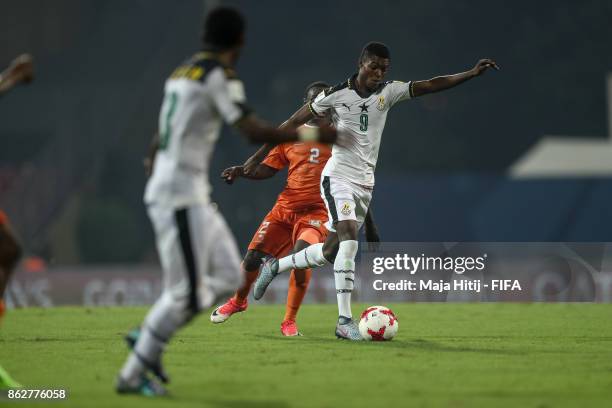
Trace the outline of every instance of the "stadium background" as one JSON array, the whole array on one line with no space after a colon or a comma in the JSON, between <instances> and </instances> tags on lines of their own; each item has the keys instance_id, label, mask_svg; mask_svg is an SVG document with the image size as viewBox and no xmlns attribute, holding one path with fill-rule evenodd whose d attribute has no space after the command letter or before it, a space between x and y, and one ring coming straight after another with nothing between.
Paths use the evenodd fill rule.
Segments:
<instances>
[{"instance_id":1,"label":"stadium background","mask_svg":"<svg viewBox=\"0 0 612 408\"><path fill-rule=\"evenodd\" d=\"M27 0L5 4L0 19L4 39L0 54L3 67L16 55L27 50L35 56L36 81L0 100L0 207L8 213L30 257L27 268L130 264L143 268L156 263L152 232L141 201L145 180L141 161L156 126L164 79L179 62L198 48L202 16L207 8L220 4L238 5L248 17L248 38L238 70L246 85L249 102L261 117L278 124L299 107L305 85L315 80L339 83L355 70L360 48L369 40L385 41L393 51L390 79L421 79L471 68L479 57L494 57L503 69L458 89L398 105L389 117L380 154L373 208L384 241L612 241L612 180L604 175L517 179L509 176L509 168L547 134L604 141L609 135L605 77L612 69L612 3L605 1L515 1L511 3L477 1L385 2L347 1L325 2L178 1L174 2L65 0L50 2ZM221 136L212 166L213 194L243 249L283 185L283 174L264 182L241 182L229 188L216 177L224 167L244 161L255 148L227 128Z\"/></svg>"}]
</instances>

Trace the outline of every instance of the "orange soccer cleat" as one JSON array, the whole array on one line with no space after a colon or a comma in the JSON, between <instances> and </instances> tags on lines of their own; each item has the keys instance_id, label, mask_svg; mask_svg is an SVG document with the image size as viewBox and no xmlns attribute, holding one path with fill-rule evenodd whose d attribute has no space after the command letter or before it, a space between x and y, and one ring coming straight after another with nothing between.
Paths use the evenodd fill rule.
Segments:
<instances>
[{"instance_id":1,"label":"orange soccer cleat","mask_svg":"<svg viewBox=\"0 0 612 408\"><path fill-rule=\"evenodd\" d=\"M281 332L283 336L291 337L296 336L301 336L301 335L298 330L296 323L294 320L286 320L281 323Z\"/></svg>"},{"instance_id":2,"label":"orange soccer cleat","mask_svg":"<svg viewBox=\"0 0 612 408\"><path fill-rule=\"evenodd\" d=\"M211 314L210 318L213 323L222 323L229 319L233 314L245 311L249 305L245 299L244 303L238 303L234 298L230 298L226 303L216 308Z\"/></svg>"}]
</instances>

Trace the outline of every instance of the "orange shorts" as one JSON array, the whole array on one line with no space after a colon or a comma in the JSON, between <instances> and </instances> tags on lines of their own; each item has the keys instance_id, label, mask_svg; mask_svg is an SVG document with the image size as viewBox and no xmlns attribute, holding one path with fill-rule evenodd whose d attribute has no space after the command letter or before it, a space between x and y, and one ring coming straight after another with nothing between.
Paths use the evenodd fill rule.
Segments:
<instances>
[{"instance_id":1,"label":"orange shorts","mask_svg":"<svg viewBox=\"0 0 612 408\"><path fill-rule=\"evenodd\" d=\"M327 221L328 215L326 208L322 207L303 211L295 211L287 209L277 204L273 208L266 216L255 233L248 247L249 250L255 250L279 258L291 252L292 248L298 240L304 240L310 244L314 244L322 242L326 239L328 232L324 225Z\"/></svg>"}]
</instances>

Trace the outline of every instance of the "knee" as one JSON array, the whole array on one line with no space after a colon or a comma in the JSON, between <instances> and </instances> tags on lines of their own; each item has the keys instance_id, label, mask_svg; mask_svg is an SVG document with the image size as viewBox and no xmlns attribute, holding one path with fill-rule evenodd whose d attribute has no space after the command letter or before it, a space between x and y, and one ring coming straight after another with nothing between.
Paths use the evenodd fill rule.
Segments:
<instances>
[{"instance_id":1,"label":"knee","mask_svg":"<svg viewBox=\"0 0 612 408\"><path fill-rule=\"evenodd\" d=\"M337 223L336 228L337 234L339 241L343 241L352 240L357 241L358 237L359 228L357 222L352 220L344 220L346 221L341 221Z\"/></svg>"},{"instance_id":2,"label":"knee","mask_svg":"<svg viewBox=\"0 0 612 408\"><path fill-rule=\"evenodd\" d=\"M336 242L336 244L323 247L323 255L325 259L331 263L333 263L335 260L338 250L338 245Z\"/></svg>"},{"instance_id":3,"label":"knee","mask_svg":"<svg viewBox=\"0 0 612 408\"><path fill-rule=\"evenodd\" d=\"M243 260L243 268L247 271L251 271L258 270L262 262L262 258L266 255L261 252L257 251L249 250Z\"/></svg>"}]
</instances>

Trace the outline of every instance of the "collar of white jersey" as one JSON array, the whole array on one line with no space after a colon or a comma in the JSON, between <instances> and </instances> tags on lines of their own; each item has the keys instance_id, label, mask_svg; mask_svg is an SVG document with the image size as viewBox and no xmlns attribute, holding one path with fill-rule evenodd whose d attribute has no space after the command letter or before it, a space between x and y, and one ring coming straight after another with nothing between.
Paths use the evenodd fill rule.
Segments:
<instances>
[{"instance_id":1,"label":"collar of white jersey","mask_svg":"<svg viewBox=\"0 0 612 408\"><path fill-rule=\"evenodd\" d=\"M355 73L349 77L347 81L347 85L348 89L355 91L361 98L368 98L368 97L381 91L384 86L385 86L387 82L381 82L376 90L372 92L365 96L362 95L359 91L355 85L356 80L358 73Z\"/></svg>"}]
</instances>

